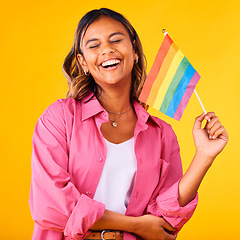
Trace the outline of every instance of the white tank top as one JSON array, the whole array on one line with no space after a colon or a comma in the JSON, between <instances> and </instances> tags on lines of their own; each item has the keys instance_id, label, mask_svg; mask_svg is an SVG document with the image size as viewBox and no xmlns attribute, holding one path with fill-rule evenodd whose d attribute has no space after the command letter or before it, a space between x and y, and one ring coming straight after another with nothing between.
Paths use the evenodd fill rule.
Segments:
<instances>
[{"instance_id":1,"label":"white tank top","mask_svg":"<svg viewBox=\"0 0 240 240\"><path fill-rule=\"evenodd\" d=\"M134 150L134 138L132 138L120 144L115 144L110 142L105 139L107 147L107 155L105 163L100 180L95 193L94 199L100 202L105 204L106 209L122 214L125 214L130 198L133 188L135 181L137 167L137 163Z\"/></svg>"}]
</instances>

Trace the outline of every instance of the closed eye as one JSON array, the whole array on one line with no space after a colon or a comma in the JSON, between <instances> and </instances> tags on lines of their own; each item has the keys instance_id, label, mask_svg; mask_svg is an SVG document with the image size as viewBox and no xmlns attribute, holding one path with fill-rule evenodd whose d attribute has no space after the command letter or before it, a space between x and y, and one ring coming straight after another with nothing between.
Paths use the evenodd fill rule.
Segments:
<instances>
[{"instance_id":1,"label":"closed eye","mask_svg":"<svg viewBox=\"0 0 240 240\"><path fill-rule=\"evenodd\" d=\"M98 44L94 45L88 47L91 49L92 49L97 47L101 44Z\"/></svg>"},{"instance_id":2,"label":"closed eye","mask_svg":"<svg viewBox=\"0 0 240 240\"><path fill-rule=\"evenodd\" d=\"M117 39L119 40L113 40L110 42L115 43L122 41L122 39Z\"/></svg>"}]
</instances>

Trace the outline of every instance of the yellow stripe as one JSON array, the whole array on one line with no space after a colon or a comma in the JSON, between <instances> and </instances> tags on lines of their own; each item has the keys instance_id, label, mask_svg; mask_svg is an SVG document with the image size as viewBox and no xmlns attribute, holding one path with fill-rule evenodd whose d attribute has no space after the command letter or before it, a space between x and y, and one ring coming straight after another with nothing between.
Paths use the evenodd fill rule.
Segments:
<instances>
[{"instance_id":1,"label":"yellow stripe","mask_svg":"<svg viewBox=\"0 0 240 240\"><path fill-rule=\"evenodd\" d=\"M182 53L179 49L173 59L172 63L171 64L160 88L158 91L158 93L154 103L153 106L156 109L160 109L161 106L168 89L169 86L180 64L184 57L183 53Z\"/></svg>"},{"instance_id":2,"label":"yellow stripe","mask_svg":"<svg viewBox=\"0 0 240 240\"><path fill-rule=\"evenodd\" d=\"M150 93L147 100L147 104L151 106L153 106L154 103L157 96L158 92L170 66L174 58L174 57L178 50L178 48L175 43L172 43L172 44L167 54L157 75L152 86Z\"/></svg>"}]
</instances>

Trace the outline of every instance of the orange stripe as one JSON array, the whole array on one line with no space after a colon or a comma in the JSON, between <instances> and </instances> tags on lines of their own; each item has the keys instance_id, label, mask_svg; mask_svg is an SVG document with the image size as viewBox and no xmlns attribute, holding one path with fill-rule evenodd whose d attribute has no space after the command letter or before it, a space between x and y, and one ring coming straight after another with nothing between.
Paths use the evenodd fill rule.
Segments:
<instances>
[{"instance_id":1,"label":"orange stripe","mask_svg":"<svg viewBox=\"0 0 240 240\"><path fill-rule=\"evenodd\" d=\"M152 86L152 87L151 91L147 100L147 104L151 105L152 107L158 94L159 88L160 88L163 81L164 80L170 66L175 55L178 50L178 48L175 43L173 43L170 48L166 56L159 72Z\"/></svg>"},{"instance_id":2,"label":"orange stripe","mask_svg":"<svg viewBox=\"0 0 240 240\"><path fill-rule=\"evenodd\" d=\"M169 35L167 34L164 38L164 39L156 56L152 67L145 81L144 86L139 97L139 100L145 103L146 103L147 99L149 95L153 84L156 78L164 60L173 42Z\"/></svg>"}]
</instances>

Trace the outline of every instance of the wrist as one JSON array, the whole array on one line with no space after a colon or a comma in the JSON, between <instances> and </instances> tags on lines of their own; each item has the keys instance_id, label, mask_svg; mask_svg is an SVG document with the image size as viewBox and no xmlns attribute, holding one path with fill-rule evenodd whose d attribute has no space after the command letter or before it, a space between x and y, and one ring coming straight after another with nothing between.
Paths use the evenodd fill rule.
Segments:
<instances>
[{"instance_id":1,"label":"wrist","mask_svg":"<svg viewBox=\"0 0 240 240\"><path fill-rule=\"evenodd\" d=\"M197 162L198 164L199 165L203 167L208 169L209 168L210 168L215 158L215 157L210 156L204 152L200 150L196 150L195 156L194 157L193 162Z\"/></svg>"},{"instance_id":2,"label":"wrist","mask_svg":"<svg viewBox=\"0 0 240 240\"><path fill-rule=\"evenodd\" d=\"M140 217L131 217L129 223L129 232L131 232L137 235L138 235L139 231L139 229L141 229L142 220L141 222L142 216L138 216Z\"/></svg>"},{"instance_id":3,"label":"wrist","mask_svg":"<svg viewBox=\"0 0 240 240\"><path fill-rule=\"evenodd\" d=\"M137 234L140 228L139 226L142 221L141 220L141 215L140 217L136 217L130 216L122 215L121 219L118 220L120 220L120 224L118 228L116 229L118 230L126 232L128 232L132 233Z\"/></svg>"},{"instance_id":4,"label":"wrist","mask_svg":"<svg viewBox=\"0 0 240 240\"><path fill-rule=\"evenodd\" d=\"M132 233L137 234L135 235L139 235L140 234L142 229L144 228L144 224L146 224L145 220L144 222L143 220L143 216L138 216L140 217L135 217L134 220L134 222L132 226Z\"/></svg>"}]
</instances>

